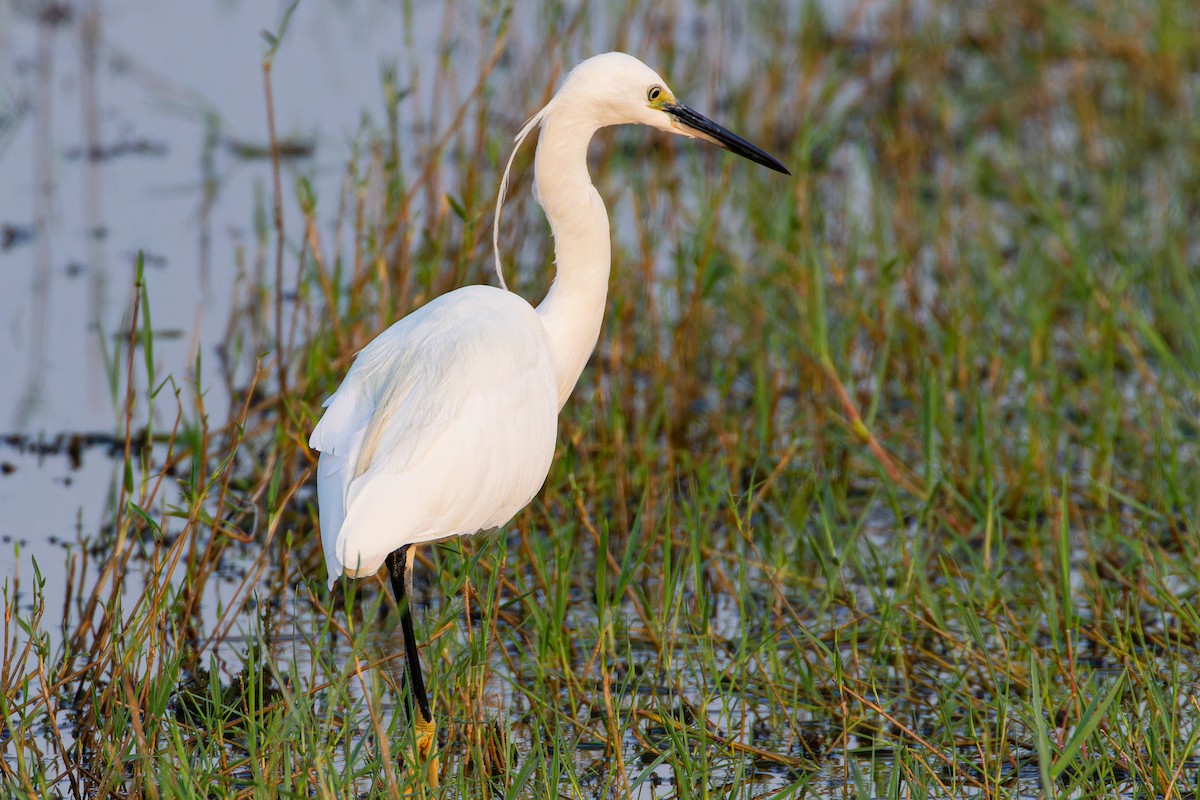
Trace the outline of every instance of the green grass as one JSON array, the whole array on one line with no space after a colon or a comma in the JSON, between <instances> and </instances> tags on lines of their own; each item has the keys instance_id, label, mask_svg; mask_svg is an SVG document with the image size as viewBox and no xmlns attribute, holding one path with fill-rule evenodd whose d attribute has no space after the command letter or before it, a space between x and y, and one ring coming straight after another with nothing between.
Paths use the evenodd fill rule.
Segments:
<instances>
[{"instance_id":1,"label":"green grass","mask_svg":"<svg viewBox=\"0 0 1200 800\"><path fill-rule=\"evenodd\" d=\"M298 188L309 227L285 230L285 289L300 288L278 324L269 322L278 286L251 286L247 306L261 315L230 335L235 401L228 422L187 415L135 445L147 397L131 390L126 480L60 628L56 609L22 615L5 598L0 784L17 796L402 796L417 778L398 762L411 743L397 705L398 633L380 619L382 581L324 587L306 435L356 350L397 316L462 283L490 281L490 209L511 135L554 85L535 65L573 63L603 37L659 66L679 94L781 157L795 179L639 130L601 135L591 166L615 222L614 275L601 346L562 416L556 462L540 496L500 533L421 550L418 629L441 732L442 786L429 797L837 797L1194 796L1200 765L1200 539L1198 531L1200 420L1200 115L1200 15L1191 3L1096 4L1019 2L994 11L938 2L927 16L884 15L870 36L838 32L813 9L756 7L732 33L663 25L649 3L554 30L546 51L514 37L509 69L481 61L479 95L442 98L445 126L414 138L404 128L432 102L383 75L384 114L363 122L341 199ZM528 190L530 152L522 155L502 238L511 285L536 301L550 280L551 244ZM114 385L196 393L196 385L155 377L148 316L141 316L114 362ZM506 42L509 18L482 16L476 40ZM260 222L260 259L274 258L274 235ZM737 69L710 62L715 52L739 53ZM215 590L230 562L246 575ZM118 592L122 573L145 592Z\"/></svg>"}]
</instances>

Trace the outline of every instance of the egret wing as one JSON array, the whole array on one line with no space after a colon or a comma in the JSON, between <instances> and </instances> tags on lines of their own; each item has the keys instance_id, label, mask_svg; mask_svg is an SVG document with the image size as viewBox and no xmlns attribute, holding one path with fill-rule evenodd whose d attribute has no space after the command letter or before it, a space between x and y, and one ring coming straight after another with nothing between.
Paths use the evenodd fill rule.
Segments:
<instances>
[{"instance_id":1,"label":"egret wing","mask_svg":"<svg viewBox=\"0 0 1200 800\"><path fill-rule=\"evenodd\" d=\"M554 375L543 326L531 307L515 295L489 287L468 287L445 295L391 326L360 353L309 442L322 453L318 474L323 544L331 579L344 570L363 575L374 571L388 553L409 542L471 532L504 523L535 494L544 479L553 453L557 410Z\"/></svg>"},{"instance_id":2,"label":"egret wing","mask_svg":"<svg viewBox=\"0 0 1200 800\"><path fill-rule=\"evenodd\" d=\"M344 522L347 491L354 476L354 468L373 409L373 403L363 390L362 383L349 377L332 396L325 401L326 410L310 437L309 446L321 453L318 464L318 505L322 543L327 565L337 565L336 551L337 534ZM340 563L336 572L331 568L329 572L330 586L340 571Z\"/></svg>"}]
</instances>

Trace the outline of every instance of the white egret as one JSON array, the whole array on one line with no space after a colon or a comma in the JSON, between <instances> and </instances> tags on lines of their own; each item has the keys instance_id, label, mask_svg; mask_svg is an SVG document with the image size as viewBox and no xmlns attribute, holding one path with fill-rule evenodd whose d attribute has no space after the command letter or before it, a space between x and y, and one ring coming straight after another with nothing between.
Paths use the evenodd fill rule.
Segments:
<instances>
[{"instance_id":1,"label":"white egret","mask_svg":"<svg viewBox=\"0 0 1200 800\"><path fill-rule=\"evenodd\" d=\"M567 400L597 342L604 311L610 271L610 232L606 207L590 179L587 164L588 143L600 127L641 123L674 134L703 139L781 173L790 174L774 157L677 101L661 76L630 55L614 52L589 58L573 69L549 103L529 120L516 138L516 148L536 125L541 127L535 159L535 192L554 236L556 275L544 300L536 307L505 289L476 284L449 292L399 320L361 350L310 437L310 447L319 451L318 488L320 528L330 585L341 575L368 577L386 561L404 632L412 704L416 705L426 758L432 746L433 720L423 682L408 604L414 544L493 529L508 522L540 489L548 473L556 443L557 414ZM497 199L496 226L512 161L510 157Z\"/></svg>"}]
</instances>

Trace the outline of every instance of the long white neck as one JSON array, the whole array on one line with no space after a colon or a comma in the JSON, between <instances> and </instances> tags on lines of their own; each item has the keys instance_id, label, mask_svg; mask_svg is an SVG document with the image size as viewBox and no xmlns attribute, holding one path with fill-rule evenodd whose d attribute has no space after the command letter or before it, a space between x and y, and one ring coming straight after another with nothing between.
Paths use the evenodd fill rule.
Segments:
<instances>
[{"instance_id":1,"label":"long white neck","mask_svg":"<svg viewBox=\"0 0 1200 800\"><path fill-rule=\"evenodd\" d=\"M608 216L604 203L592 183L587 168L587 149L597 124L583 115L572 114L570 108L560 107L551 111L543 122L535 158L535 179L536 195L548 218L555 242L556 276L548 293L537 310L548 333L557 376L559 407L564 405L596 345L604 313L610 270L611 247Z\"/></svg>"}]
</instances>

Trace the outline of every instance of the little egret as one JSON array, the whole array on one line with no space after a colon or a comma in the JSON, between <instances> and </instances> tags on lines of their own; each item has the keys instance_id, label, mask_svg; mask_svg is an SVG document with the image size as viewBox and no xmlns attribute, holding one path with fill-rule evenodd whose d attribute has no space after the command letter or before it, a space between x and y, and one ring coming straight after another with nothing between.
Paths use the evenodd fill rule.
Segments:
<instances>
[{"instance_id":1,"label":"little egret","mask_svg":"<svg viewBox=\"0 0 1200 800\"><path fill-rule=\"evenodd\" d=\"M592 135L601 127L638 123L687 137L700 138L784 174L790 174L779 160L679 102L658 74L630 55L613 52L586 59L571 71L553 98L519 131L513 154L533 128L541 126L534 167L535 195L548 219L555 243L556 275L545 298L536 308L505 288L498 252L498 225L512 159L508 161L498 196L493 241L501 287L466 286L439 297L390 326L360 351L341 385L330 398L308 444L318 452L318 520L331 589L338 576L368 577L386 562L402 625L410 690L409 715L416 706L419 750L429 760L434 730L409 609L414 544L490 530L506 523L537 494L548 473L556 443L557 418L596 345L604 312L610 269L610 233L606 207L588 175L587 152Z\"/></svg>"}]
</instances>

